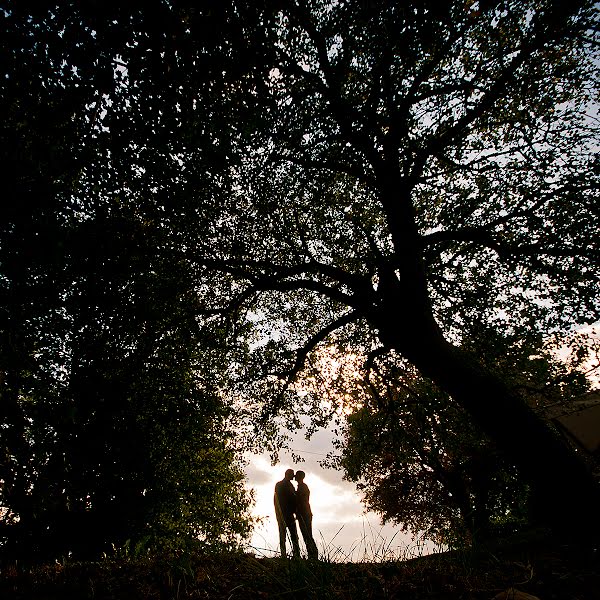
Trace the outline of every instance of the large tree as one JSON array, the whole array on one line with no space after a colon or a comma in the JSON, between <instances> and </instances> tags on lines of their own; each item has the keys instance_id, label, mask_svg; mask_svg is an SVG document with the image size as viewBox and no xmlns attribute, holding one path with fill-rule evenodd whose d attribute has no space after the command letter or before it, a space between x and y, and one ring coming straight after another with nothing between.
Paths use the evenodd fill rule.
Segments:
<instances>
[{"instance_id":1,"label":"large tree","mask_svg":"<svg viewBox=\"0 0 600 600\"><path fill-rule=\"evenodd\" d=\"M596 9L590 2L371 3L302 1L279 5L263 21L268 41L252 48L259 56L263 85L242 81L260 112L249 134L240 123L230 123L230 139L239 140L241 155L231 168L238 178L213 230L221 243L197 248L207 265L248 283L239 296L270 324L263 330L294 354L264 348L266 381L277 388L274 372L284 381L300 372L311 349L338 331L357 337L360 329L373 331L377 345L396 351L453 398L531 482L549 523L581 531L597 530L599 490L588 469L528 405L467 347L475 319L526 337L597 320L597 171L595 105L597 85ZM370 340L365 332L361 349L368 351Z\"/></svg>"},{"instance_id":2,"label":"large tree","mask_svg":"<svg viewBox=\"0 0 600 600\"><path fill-rule=\"evenodd\" d=\"M168 251L161 231L150 232L132 215L124 215L115 207L110 218L78 221L55 232L63 236L47 242L61 245L63 273L49 285L56 304L34 303L15 292L19 284L26 284L31 291L40 294L44 276L26 273L4 281L6 296L3 306L2 397L6 409L2 421L2 472L0 550L5 556L50 557L65 554L92 556L127 543L159 547L201 546L211 548L235 547L250 533L250 496L246 493L240 455L236 452L235 433L227 422L231 413L221 394L227 368L222 336L217 327L197 321L194 288L198 285L182 257ZM6 251L2 258L9 263L16 258Z\"/></svg>"}]
</instances>

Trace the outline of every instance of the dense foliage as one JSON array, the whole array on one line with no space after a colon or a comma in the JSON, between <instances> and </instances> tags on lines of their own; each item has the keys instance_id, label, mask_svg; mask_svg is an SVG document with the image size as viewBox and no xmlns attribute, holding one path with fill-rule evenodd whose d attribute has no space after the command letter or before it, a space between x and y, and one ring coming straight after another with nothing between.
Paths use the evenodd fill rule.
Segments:
<instances>
[{"instance_id":1,"label":"dense foliage","mask_svg":"<svg viewBox=\"0 0 600 600\"><path fill-rule=\"evenodd\" d=\"M222 327L197 315L196 289L202 284L186 257L175 229L178 214L164 216L164 200L150 182L137 183L131 167L122 168L112 140L119 134L116 124L99 126L102 62L87 44L98 42L72 5L42 10L19 2L3 9L2 158L7 166L4 189L5 209L0 232L1 258L1 373L2 411L1 436L0 551L9 556L95 555L122 546L154 547L196 545L212 548L235 547L250 534L250 497L246 491L235 432L228 422L232 411L225 405L222 392L227 373ZM108 82L113 76L110 56Z\"/></svg>"}]
</instances>

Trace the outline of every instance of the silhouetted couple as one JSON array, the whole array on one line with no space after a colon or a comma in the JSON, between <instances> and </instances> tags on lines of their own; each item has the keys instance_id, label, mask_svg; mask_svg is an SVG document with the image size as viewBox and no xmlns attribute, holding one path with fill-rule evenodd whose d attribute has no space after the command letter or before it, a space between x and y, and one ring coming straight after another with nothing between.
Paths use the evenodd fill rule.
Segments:
<instances>
[{"instance_id":1,"label":"silhouetted couple","mask_svg":"<svg viewBox=\"0 0 600 600\"><path fill-rule=\"evenodd\" d=\"M295 473L292 469L287 469L283 480L278 482L275 486L274 504L279 530L281 557L287 557L286 542L286 534L289 530L292 543L293 557L300 558L299 540L295 520L297 518L307 551L308 559L318 559L318 550L312 534L312 514L309 501L310 493L308 486L304 482L305 474L302 470ZM298 484L296 489L292 483L294 477Z\"/></svg>"}]
</instances>

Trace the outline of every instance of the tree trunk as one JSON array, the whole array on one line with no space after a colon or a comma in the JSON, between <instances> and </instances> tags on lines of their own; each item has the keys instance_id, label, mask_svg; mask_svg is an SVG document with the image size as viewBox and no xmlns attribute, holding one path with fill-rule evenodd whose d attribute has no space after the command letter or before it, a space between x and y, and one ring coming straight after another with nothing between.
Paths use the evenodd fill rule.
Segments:
<instances>
[{"instance_id":1,"label":"tree trunk","mask_svg":"<svg viewBox=\"0 0 600 600\"><path fill-rule=\"evenodd\" d=\"M369 319L379 331L379 337L384 346L398 351L426 376L448 393L472 416L473 420L495 443L531 484L538 504L540 518L557 532L600 539L600 487L587 466L555 431L532 411L525 401L507 387L501 379L485 370L479 362L447 341L433 316L422 252L422 242L416 223L415 211L412 203L410 183L403 179L394 166L383 165L378 172L379 198L385 212L394 247L398 276L385 264L381 268L379 305L368 314Z\"/></svg>"},{"instance_id":2,"label":"tree trunk","mask_svg":"<svg viewBox=\"0 0 600 600\"><path fill-rule=\"evenodd\" d=\"M499 379L486 371L462 351L448 343L442 336L421 330L420 342L407 345L405 338L398 332L394 347L407 356L420 371L453 397L472 417L474 422L496 443L499 448L520 470L533 487L539 519L558 533L580 537L600 538L600 487L595 481L589 468L554 430L534 413L528 405Z\"/></svg>"}]
</instances>

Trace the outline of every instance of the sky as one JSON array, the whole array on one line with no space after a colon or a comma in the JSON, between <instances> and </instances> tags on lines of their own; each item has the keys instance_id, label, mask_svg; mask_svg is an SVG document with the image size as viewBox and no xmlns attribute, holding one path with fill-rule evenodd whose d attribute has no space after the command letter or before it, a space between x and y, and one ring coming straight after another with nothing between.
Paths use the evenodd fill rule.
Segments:
<instances>
[{"instance_id":1,"label":"sky","mask_svg":"<svg viewBox=\"0 0 600 600\"><path fill-rule=\"evenodd\" d=\"M307 442L301 433L294 438L291 448L303 458L304 462L294 464L290 453L281 452L279 463L273 467L267 454L250 456L246 471L249 487L254 489L256 501L253 514L262 518L261 524L255 527L248 551L258 556L274 556L279 554L278 529L273 506L273 496L275 483L283 478L286 469L303 470L306 474L305 483L309 486L311 493L310 498L313 515L313 534L321 557L338 562L353 562L407 558L430 553L436 550L434 545L401 532L399 527L387 524L382 526L379 518L375 513L365 511L355 484L343 480L341 472L321 467L319 463L332 448L333 432L319 431ZM302 551L304 549L300 535Z\"/></svg>"}]
</instances>

